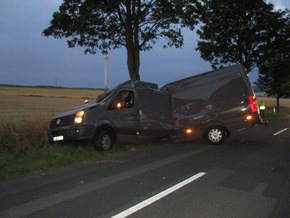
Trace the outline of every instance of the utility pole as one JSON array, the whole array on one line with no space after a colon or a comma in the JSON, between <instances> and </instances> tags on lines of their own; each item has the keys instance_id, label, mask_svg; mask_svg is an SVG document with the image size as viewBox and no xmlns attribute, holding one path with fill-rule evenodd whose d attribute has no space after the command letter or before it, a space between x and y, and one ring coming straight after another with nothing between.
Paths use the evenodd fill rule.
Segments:
<instances>
[{"instance_id":1,"label":"utility pole","mask_svg":"<svg viewBox=\"0 0 290 218\"><path fill-rule=\"evenodd\" d=\"M109 58L109 57L108 53L104 53L103 60L104 58L104 90L106 91L108 89L107 82L107 62Z\"/></svg>"}]
</instances>

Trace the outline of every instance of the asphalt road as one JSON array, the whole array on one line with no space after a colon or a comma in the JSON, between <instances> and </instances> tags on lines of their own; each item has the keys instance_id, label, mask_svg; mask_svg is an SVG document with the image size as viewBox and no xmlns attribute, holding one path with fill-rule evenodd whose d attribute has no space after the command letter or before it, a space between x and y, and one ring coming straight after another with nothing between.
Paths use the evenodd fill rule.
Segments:
<instances>
[{"instance_id":1,"label":"asphalt road","mask_svg":"<svg viewBox=\"0 0 290 218\"><path fill-rule=\"evenodd\" d=\"M0 217L122 217L126 216L135 217L241 217L290 217L290 116L270 121L268 126L261 126L233 133L223 146L211 146L200 140L191 143L175 144L166 142L123 154L114 155L106 159L95 161L51 171L41 175L36 175L0 183Z\"/></svg>"}]
</instances>

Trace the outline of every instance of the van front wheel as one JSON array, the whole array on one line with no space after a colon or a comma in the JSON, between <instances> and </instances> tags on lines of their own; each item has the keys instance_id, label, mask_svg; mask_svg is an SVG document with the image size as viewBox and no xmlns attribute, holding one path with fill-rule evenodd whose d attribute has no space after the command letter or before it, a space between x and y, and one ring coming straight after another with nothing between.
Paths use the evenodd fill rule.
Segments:
<instances>
[{"instance_id":1,"label":"van front wheel","mask_svg":"<svg viewBox=\"0 0 290 218\"><path fill-rule=\"evenodd\" d=\"M113 141L112 134L110 130L101 130L96 136L94 142L96 150L97 149L108 151L112 147L113 143Z\"/></svg>"},{"instance_id":2,"label":"van front wheel","mask_svg":"<svg viewBox=\"0 0 290 218\"><path fill-rule=\"evenodd\" d=\"M220 126L213 126L209 128L208 129L206 132L205 137L210 144L214 145L218 145L222 144L225 140L226 136L226 133L224 128Z\"/></svg>"}]
</instances>

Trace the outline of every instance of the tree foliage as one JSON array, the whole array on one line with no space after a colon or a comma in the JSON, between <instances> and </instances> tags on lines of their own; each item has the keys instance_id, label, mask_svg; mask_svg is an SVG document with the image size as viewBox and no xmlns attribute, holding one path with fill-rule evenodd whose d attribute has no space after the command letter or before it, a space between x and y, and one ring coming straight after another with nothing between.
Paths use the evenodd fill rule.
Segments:
<instances>
[{"instance_id":1,"label":"tree foliage","mask_svg":"<svg viewBox=\"0 0 290 218\"><path fill-rule=\"evenodd\" d=\"M201 19L202 24L200 28L197 32L201 40L199 41L197 50L199 50L203 59L211 62L213 68L217 68L227 64L238 63L243 64L247 70L249 72L266 58L265 53L267 46L269 50L269 42L276 41L277 31L283 24L280 23L281 13L277 11L274 11L274 7L272 4L268 4L263 0L246 0L242 1L234 0L203 0L203 2L200 9L201 13L200 21Z\"/></svg>"},{"instance_id":2,"label":"tree foliage","mask_svg":"<svg viewBox=\"0 0 290 218\"><path fill-rule=\"evenodd\" d=\"M289 97L290 95L290 71L289 73L290 65L290 57L286 58L288 59L280 60L276 60L269 69L265 69L265 71L261 72L258 79L256 83L262 90L265 90L266 94L271 95L277 95L280 97Z\"/></svg>"},{"instance_id":3,"label":"tree foliage","mask_svg":"<svg viewBox=\"0 0 290 218\"><path fill-rule=\"evenodd\" d=\"M290 12L288 8L284 10L279 10L276 14L277 16L270 22L273 23L269 27L270 30L268 32L270 33L263 46L260 47L259 54L261 56L260 60L257 64L261 72L270 69L271 65L279 61L287 59L290 55Z\"/></svg>"},{"instance_id":4,"label":"tree foliage","mask_svg":"<svg viewBox=\"0 0 290 218\"><path fill-rule=\"evenodd\" d=\"M105 52L111 49L116 49L121 47L125 47L127 52L127 62L129 74L132 80L140 80L139 70L140 64L140 51L150 50L157 41L162 38L166 40L164 47L173 46L180 48L183 44L183 37L181 33L181 24L184 14L188 14L187 19L190 19L195 26L196 20L195 14L188 11L193 12L194 4L188 4L188 2L194 3L194 0L189 1L183 0L170 0L166 1L160 0L87 0L64 0L59 9L59 11L54 13L49 27L43 31L43 35L58 38L67 38L69 47L81 46L86 48L85 53L94 53L98 50Z\"/></svg>"},{"instance_id":5,"label":"tree foliage","mask_svg":"<svg viewBox=\"0 0 290 218\"><path fill-rule=\"evenodd\" d=\"M267 45L269 46L264 46L263 50L264 60L263 62L259 63L259 76L257 81L255 84L265 91L268 96L276 96L277 100L277 108L279 111L279 97L289 97L290 95L290 39L290 12L288 8L284 11L280 11L282 15L280 19L280 23L279 28L276 28L275 39L277 40L268 40Z\"/></svg>"},{"instance_id":6,"label":"tree foliage","mask_svg":"<svg viewBox=\"0 0 290 218\"><path fill-rule=\"evenodd\" d=\"M290 71L289 73L290 65L290 55L288 58L277 60L274 62L272 64L269 68L264 67L264 71L260 72L259 75L258 80L254 83L261 89L265 91L268 96L275 96L277 100L277 110L279 110L279 99L282 97L290 97Z\"/></svg>"}]
</instances>

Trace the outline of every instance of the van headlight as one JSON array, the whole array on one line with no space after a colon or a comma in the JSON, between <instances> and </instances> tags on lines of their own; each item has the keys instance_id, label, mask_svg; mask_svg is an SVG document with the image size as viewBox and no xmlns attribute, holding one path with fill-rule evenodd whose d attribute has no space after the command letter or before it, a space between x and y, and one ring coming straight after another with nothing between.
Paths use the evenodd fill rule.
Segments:
<instances>
[{"instance_id":1,"label":"van headlight","mask_svg":"<svg viewBox=\"0 0 290 218\"><path fill-rule=\"evenodd\" d=\"M82 123L83 119L83 117L85 113L84 111L78 111L76 114L74 121L75 124L79 124Z\"/></svg>"}]
</instances>

